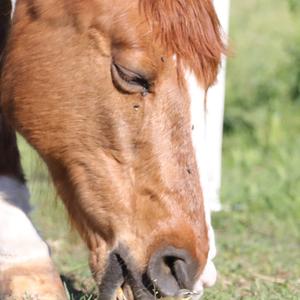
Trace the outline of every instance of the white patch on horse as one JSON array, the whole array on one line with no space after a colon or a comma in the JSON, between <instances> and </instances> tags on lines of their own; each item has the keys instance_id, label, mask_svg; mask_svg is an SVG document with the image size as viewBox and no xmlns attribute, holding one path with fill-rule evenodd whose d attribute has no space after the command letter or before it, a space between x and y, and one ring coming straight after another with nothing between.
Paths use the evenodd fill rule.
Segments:
<instances>
[{"instance_id":1,"label":"white patch on horse","mask_svg":"<svg viewBox=\"0 0 300 300\"><path fill-rule=\"evenodd\" d=\"M204 189L202 181L200 166L202 167L204 164L201 159L203 159L202 155L203 151L201 148L203 137L205 133L205 121L204 96L205 94L203 89L200 85L195 75L190 71L186 70L185 75L186 80L191 102L191 111L192 133L192 137L200 178L202 189ZM207 226L209 243L209 251L207 260L207 264L204 269L203 273L195 285L194 290L200 294L201 294L204 286L210 286L214 284L216 280L217 273L214 265L212 261L216 254L216 250L215 237L212 225L211 224L211 215L209 203L208 204L204 192L204 199L205 217Z\"/></svg>"},{"instance_id":2,"label":"white patch on horse","mask_svg":"<svg viewBox=\"0 0 300 300\"><path fill-rule=\"evenodd\" d=\"M217 277L217 272L214 263L210 260L208 260L208 261L203 271L203 272L195 284L193 288L196 294L196 296L192 297L193 300L197 300L202 296L204 291L204 287L210 287L214 285L216 281Z\"/></svg>"},{"instance_id":3,"label":"white patch on horse","mask_svg":"<svg viewBox=\"0 0 300 300\"><path fill-rule=\"evenodd\" d=\"M49 250L47 245L41 238L32 224L27 215L30 209L29 202L29 193L25 185L12 178L4 176L0 176L0 272L16 264L28 262L34 260L49 258Z\"/></svg>"}]
</instances>

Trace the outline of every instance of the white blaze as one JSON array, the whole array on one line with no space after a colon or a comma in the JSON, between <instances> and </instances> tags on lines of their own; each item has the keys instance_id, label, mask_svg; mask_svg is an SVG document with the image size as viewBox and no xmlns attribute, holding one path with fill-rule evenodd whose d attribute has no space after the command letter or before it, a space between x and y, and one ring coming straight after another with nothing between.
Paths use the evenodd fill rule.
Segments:
<instances>
[{"instance_id":1,"label":"white blaze","mask_svg":"<svg viewBox=\"0 0 300 300\"><path fill-rule=\"evenodd\" d=\"M200 176L201 185L203 189L201 166L202 166L203 154L204 149L202 148L203 144L202 142L205 136L205 122L204 99L204 91L198 82L197 78L192 72L186 71L185 77L187 84L190 97L191 101L191 120L193 128L192 133L193 146L194 146L198 169ZM209 246L209 250L207 264L204 269L203 273L199 279L195 286L195 291L200 292L203 286L210 286L214 284L216 280L216 270L212 261L216 254L216 249L214 232L211 223L211 219L210 208L205 198L205 193L204 196L204 200L205 216L208 232Z\"/></svg>"},{"instance_id":2,"label":"white blaze","mask_svg":"<svg viewBox=\"0 0 300 300\"><path fill-rule=\"evenodd\" d=\"M209 248L208 260L203 272L194 287L194 289L200 296L203 292L203 286L211 286L215 283L217 276L217 271L212 261L216 254L216 249L214 232L211 223L211 211L217 211L221 209L220 197L221 177L221 158L223 127L224 104L225 94L225 67L226 61L223 57L222 66L215 85L209 89L207 96L207 106L205 112L204 97L204 92L197 81L196 77L190 72L186 72L186 78L191 101L191 118L193 126L193 130L192 135L200 177L201 185L203 191L205 211L205 216L208 230ZM230 0L214 0L215 8L225 34L228 34L229 18ZM199 295L192 298L197 299Z\"/></svg>"},{"instance_id":3,"label":"white blaze","mask_svg":"<svg viewBox=\"0 0 300 300\"><path fill-rule=\"evenodd\" d=\"M15 10L17 0L11 0L12 9L11 14L11 19L13 17Z\"/></svg>"},{"instance_id":4,"label":"white blaze","mask_svg":"<svg viewBox=\"0 0 300 300\"><path fill-rule=\"evenodd\" d=\"M221 209L220 195L221 181L222 146L223 123L225 92L225 78L226 60L224 56L222 60L222 65L215 84L208 90L207 99L207 110L205 116L205 124L203 121L199 125L202 131L201 134L199 151L201 151L201 155L199 158L204 197L209 206L212 211L220 211ZM215 0L214 2L215 8L221 23L223 31L225 35L223 38L226 44L226 36L228 33L230 0Z\"/></svg>"}]
</instances>

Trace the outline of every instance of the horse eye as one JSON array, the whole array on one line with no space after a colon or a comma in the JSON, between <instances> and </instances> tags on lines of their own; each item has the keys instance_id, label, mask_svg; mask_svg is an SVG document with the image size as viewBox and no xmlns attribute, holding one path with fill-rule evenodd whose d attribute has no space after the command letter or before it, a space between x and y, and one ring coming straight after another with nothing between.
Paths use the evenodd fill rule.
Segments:
<instances>
[{"instance_id":1,"label":"horse eye","mask_svg":"<svg viewBox=\"0 0 300 300\"><path fill-rule=\"evenodd\" d=\"M118 64L114 63L112 65L112 75L113 81L117 88L123 91L123 92L132 93L146 93L150 91L151 86L148 80L145 78L140 74L130 70Z\"/></svg>"}]
</instances>

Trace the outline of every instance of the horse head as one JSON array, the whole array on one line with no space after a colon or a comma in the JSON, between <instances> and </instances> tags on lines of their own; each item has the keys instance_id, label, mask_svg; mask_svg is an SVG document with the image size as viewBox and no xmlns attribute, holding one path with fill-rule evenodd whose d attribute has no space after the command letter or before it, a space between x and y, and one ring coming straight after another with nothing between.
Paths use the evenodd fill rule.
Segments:
<instances>
[{"instance_id":1,"label":"horse head","mask_svg":"<svg viewBox=\"0 0 300 300\"><path fill-rule=\"evenodd\" d=\"M179 296L185 293L201 293L203 285L208 284L203 278L203 273L208 264L209 246L208 228L191 134L192 128L190 116L190 96L185 74L191 72L205 90L214 82L223 49L218 21L211 0L87 0L83 1L53 0L20 0L17 4L6 51L3 72L2 102L5 112L14 126L38 152L45 162L73 223L89 247L91 270L100 288L101 299L116 299L118 289L122 288L128 299L151 299L155 296Z\"/></svg>"}]
</instances>

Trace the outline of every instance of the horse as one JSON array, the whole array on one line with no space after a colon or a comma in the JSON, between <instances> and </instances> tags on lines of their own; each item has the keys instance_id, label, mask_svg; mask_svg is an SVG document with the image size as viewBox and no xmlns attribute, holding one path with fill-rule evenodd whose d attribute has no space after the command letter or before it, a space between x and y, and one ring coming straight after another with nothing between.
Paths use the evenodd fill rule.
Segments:
<instances>
[{"instance_id":1,"label":"horse","mask_svg":"<svg viewBox=\"0 0 300 300\"><path fill-rule=\"evenodd\" d=\"M21 299L25 295L33 295L43 299L66 299L64 289L50 256L48 247L28 218L29 197L16 140L16 132L22 135L37 152L46 164L56 189L65 206L72 224L80 234L90 252L89 264L102 300L123 299L150 299L188 296L198 300L204 287L213 285L216 279L216 271L212 261L214 255L212 229L203 200L198 169L192 140L191 99L199 96L191 92L190 81L206 91L215 81L224 48L220 25L211 0L18 0L12 14L12 3L8 0L2 0L0 8L0 51L1 55L0 80L0 299Z\"/></svg>"}]
</instances>

